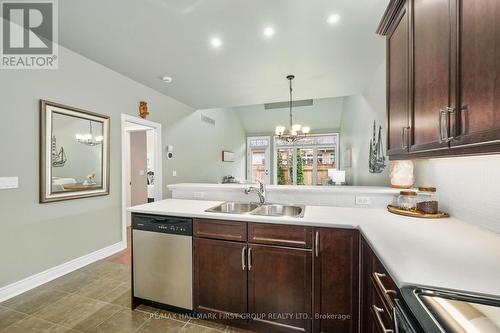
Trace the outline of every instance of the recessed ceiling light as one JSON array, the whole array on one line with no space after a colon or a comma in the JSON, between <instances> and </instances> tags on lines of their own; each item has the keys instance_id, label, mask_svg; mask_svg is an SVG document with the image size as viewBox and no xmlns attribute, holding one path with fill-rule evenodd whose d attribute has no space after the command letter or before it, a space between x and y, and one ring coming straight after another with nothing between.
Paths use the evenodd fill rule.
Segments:
<instances>
[{"instance_id":1,"label":"recessed ceiling light","mask_svg":"<svg viewBox=\"0 0 500 333\"><path fill-rule=\"evenodd\" d=\"M333 24L337 23L340 19L340 15L338 14L332 14L328 16L327 21L328 24Z\"/></svg>"},{"instance_id":2,"label":"recessed ceiling light","mask_svg":"<svg viewBox=\"0 0 500 333\"><path fill-rule=\"evenodd\" d=\"M171 83L173 81L172 77L168 76L162 76L162 78L161 78L164 83Z\"/></svg>"},{"instance_id":3,"label":"recessed ceiling light","mask_svg":"<svg viewBox=\"0 0 500 333\"><path fill-rule=\"evenodd\" d=\"M217 37L213 37L210 41L210 45L214 48L218 48L221 47L222 43L222 40L221 39Z\"/></svg>"},{"instance_id":4,"label":"recessed ceiling light","mask_svg":"<svg viewBox=\"0 0 500 333\"><path fill-rule=\"evenodd\" d=\"M275 31L273 27L269 26L267 28L266 26L263 32L264 36L268 38L272 37L275 33Z\"/></svg>"}]
</instances>

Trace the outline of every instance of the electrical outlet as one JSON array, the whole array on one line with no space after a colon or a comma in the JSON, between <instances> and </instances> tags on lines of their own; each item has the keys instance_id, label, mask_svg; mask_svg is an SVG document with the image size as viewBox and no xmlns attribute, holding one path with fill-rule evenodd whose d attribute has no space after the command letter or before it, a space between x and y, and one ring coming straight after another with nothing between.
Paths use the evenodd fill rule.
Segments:
<instances>
[{"instance_id":1,"label":"electrical outlet","mask_svg":"<svg viewBox=\"0 0 500 333\"><path fill-rule=\"evenodd\" d=\"M177 171L175 170L172 171L172 176L175 177L177 176Z\"/></svg>"},{"instance_id":2,"label":"electrical outlet","mask_svg":"<svg viewBox=\"0 0 500 333\"><path fill-rule=\"evenodd\" d=\"M196 199L203 199L204 197L204 192L193 192L193 198Z\"/></svg>"},{"instance_id":3,"label":"electrical outlet","mask_svg":"<svg viewBox=\"0 0 500 333\"><path fill-rule=\"evenodd\" d=\"M371 205L371 201L370 197L358 196L356 196L356 205Z\"/></svg>"}]
</instances>

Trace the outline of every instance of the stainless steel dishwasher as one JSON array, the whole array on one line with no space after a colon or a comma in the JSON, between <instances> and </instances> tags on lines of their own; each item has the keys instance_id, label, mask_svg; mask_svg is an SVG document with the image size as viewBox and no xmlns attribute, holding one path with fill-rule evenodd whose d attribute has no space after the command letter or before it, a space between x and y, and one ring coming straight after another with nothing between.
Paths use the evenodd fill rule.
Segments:
<instances>
[{"instance_id":1,"label":"stainless steel dishwasher","mask_svg":"<svg viewBox=\"0 0 500 333\"><path fill-rule=\"evenodd\" d=\"M192 297L192 219L186 218L140 214L132 214L133 292L134 297L181 309L193 310Z\"/></svg>"}]
</instances>

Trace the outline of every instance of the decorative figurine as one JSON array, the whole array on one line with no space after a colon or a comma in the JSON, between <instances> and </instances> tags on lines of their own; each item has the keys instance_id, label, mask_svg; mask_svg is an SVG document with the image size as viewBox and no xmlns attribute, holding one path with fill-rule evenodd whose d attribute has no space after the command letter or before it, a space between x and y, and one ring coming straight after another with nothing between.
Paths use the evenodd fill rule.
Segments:
<instances>
[{"instance_id":1,"label":"decorative figurine","mask_svg":"<svg viewBox=\"0 0 500 333\"><path fill-rule=\"evenodd\" d=\"M140 101L139 112L140 117L144 119L149 115L148 109L147 102L143 101Z\"/></svg>"}]
</instances>

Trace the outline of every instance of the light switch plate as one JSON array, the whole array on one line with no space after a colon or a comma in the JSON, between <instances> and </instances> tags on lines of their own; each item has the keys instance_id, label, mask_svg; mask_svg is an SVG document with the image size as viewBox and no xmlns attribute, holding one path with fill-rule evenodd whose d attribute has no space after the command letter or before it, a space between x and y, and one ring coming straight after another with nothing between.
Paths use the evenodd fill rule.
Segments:
<instances>
[{"instance_id":1,"label":"light switch plate","mask_svg":"<svg viewBox=\"0 0 500 333\"><path fill-rule=\"evenodd\" d=\"M11 189L18 188L18 177L0 177L0 189Z\"/></svg>"}]
</instances>

